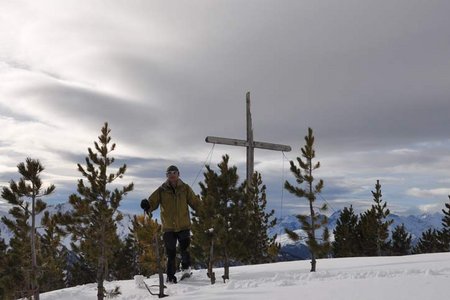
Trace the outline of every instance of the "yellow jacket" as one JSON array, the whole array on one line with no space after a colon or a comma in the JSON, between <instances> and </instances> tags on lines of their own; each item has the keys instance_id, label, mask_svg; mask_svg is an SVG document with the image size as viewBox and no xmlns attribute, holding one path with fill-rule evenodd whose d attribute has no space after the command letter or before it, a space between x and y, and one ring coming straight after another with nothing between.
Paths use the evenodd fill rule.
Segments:
<instances>
[{"instance_id":1,"label":"yellow jacket","mask_svg":"<svg viewBox=\"0 0 450 300\"><path fill-rule=\"evenodd\" d=\"M181 179L179 179L175 188L172 187L168 181L164 183L156 190L152 193L148 199L150 206L150 211L156 210L161 205L160 212L163 230L165 232L177 232L183 230L191 229L191 223L188 205L193 209L196 210L200 201L189 185L185 184Z\"/></svg>"}]
</instances>

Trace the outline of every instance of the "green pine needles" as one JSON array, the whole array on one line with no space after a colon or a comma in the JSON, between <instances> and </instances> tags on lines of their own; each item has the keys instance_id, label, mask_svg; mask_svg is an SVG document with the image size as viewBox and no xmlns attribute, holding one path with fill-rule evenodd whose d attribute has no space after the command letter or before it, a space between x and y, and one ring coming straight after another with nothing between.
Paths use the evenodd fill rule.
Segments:
<instances>
[{"instance_id":1,"label":"green pine needles","mask_svg":"<svg viewBox=\"0 0 450 300\"><path fill-rule=\"evenodd\" d=\"M229 155L224 155L222 161L218 166L219 172L214 171L209 165L204 175L204 181L200 183L202 201L197 211L193 213L193 227L192 254L198 263L207 267L211 284L215 284L216 278L212 270L215 263L221 263L224 267L224 273L222 277L224 281L229 279L229 268L231 264L245 263L252 264L269 262L275 260L280 246L275 243L275 237L268 238L267 230L275 225L276 219L273 218L274 211L266 212L266 188L263 184L261 175L255 171L252 181L251 188L247 188L247 183L238 184L239 179L236 166L229 166Z\"/></svg>"},{"instance_id":2,"label":"green pine needles","mask_svg":"<svg viewBox=\"0 0 450 300\"><path fill-rule=\"evenodd\" d=\"M133 190L133 183L110 191L109 186L118 179L123 177L126 171L126 164L119 167L117 171L109 171L115 159L109 155L114 150L116 145L111 143L110 130L107 123L105 123L98 138L98 142L94 142L95 150L88 148L88 156L85 161L87 166L78 165L78 169L84 179L79 179L77 189L78 193L70 196L69 201L73 208L70 221L67 228L72 235L71 249L78 255L80 265L74 266L86 271L86 278L94 276L97 283L98 293L96 297L100 300L104 298L105 294L103 283L111 273L109 266L115 252L119 252L120 242L117 233L117 222L124 218L118 210L120 203L125 195Z\"/></svg>"},{"instance_id":3,"label":"green pine needles","mask_svg":"<svg viewBox=\"0 0 450 300\"><path fill-rule=\"evenodd\" d=\"M327 255L330 251L329 231L327 227L328 218L317 213L314 204L324 185L324 181L321 179L317 180L314 176L314 171L320 168L320 162L314 162L315 157L314 140L313 130L309 127L307 136L305 136L305 145L301 150L302 156L297 158L298 166L292 161L290 161L290 169L296 180L297 186L293 185L287 181L285 183L285 188L291 193L300 198L306 199L309 206L309 215L298 214L297 217L301 224L301 228L306 234L306 243L310 249L311 259L311 272L316 272L316 258ZM285 228L286 232L292 240L297 241L301 238L297 233ZM318 238L315 232L323 227L322 237ZM328 210L325 203L319 210L321 212Z\"/></svg>"},{"instance_id":4,"label":"green pine needles","mask_svg":"<svg viewBox=\"0 0 450 300\"><path fill-rule=\"evenodd\" d=\"M39 299L40 287L39 287L41 268L38 264L39 256L39 236L36 230L36 216L44 211L47 204L40 199L53 193L55 189L54 184L44 188L40 177L44 169L39 160L27 158L25 163L20 163L17 167L21 177L18 182L11 180L9 186L2 189L1 195L12 207L9 212L13 218L2 217L2 221L14 235L10 243L11 250L8 253L9 258L16 262L26 260L20 269L12 268L12 274L8 274L11 280L9 284L12 290L20 289L18 290L28 297L32 296L36 299ZM31 226L27 223L31 218Z\"/></svg>"}]
</instances>

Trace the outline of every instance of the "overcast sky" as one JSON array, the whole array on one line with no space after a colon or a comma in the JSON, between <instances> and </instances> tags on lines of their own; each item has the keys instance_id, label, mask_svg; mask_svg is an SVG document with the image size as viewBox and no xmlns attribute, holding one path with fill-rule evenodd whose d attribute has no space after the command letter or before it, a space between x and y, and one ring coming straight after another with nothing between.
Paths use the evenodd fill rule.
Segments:
<instances>
[{"instance_id":1,"label":"overcast sky","mask_svg":"<svg viewBox=\"0 0 450 300\"><path fill-rule=\"evenodd\" d=\"M69 194L75 192L78 177L76 163L82 163L105 121L109 122L117 148L113 155L122 163L128 163L128 172L122 183L133 181L136 188L122 203L125 211L139 212L139 201L153 191L164 179L165 168L172 163L178 165L183 179L199 193L198 182L193 182L213 146L204 142L206 135L245 139L245 92L251 91L254 134L256 140L292 145L293 151L285 154L290 161L299 155L308 127L313 127L316 138L316 155L322 166L317 175L325 180L324 196L333 211L351 204L359 210L371 205L371 193L378 178L381 182L384 197L393 212L401 214L440 211L450 191L450 1L379 0L329 1L58 1L0 1L0 185L6 185L10 179L18 179L16 165L29 157L40 159L46 168L44 180L58 187L50 203L66 202ZM293 181L288 169L289 164L278 151L255 150L255 169L261 172L268 187L269 205L280 215L300 213L307 202L282 191L282 178ZM245 148L215 145L210 162L214 167L227 152L240 170L241 178L245 177Z\"/></svg>"}]
</instances>

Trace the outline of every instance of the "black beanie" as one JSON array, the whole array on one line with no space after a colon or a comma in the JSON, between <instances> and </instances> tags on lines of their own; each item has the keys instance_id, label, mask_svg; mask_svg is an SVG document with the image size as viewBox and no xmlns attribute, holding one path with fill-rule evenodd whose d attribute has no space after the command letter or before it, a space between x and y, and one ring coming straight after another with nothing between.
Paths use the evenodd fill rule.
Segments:
<instances>
[{"instance_id":1,"label":"black beanie","mask_svg":"<svg viewBox=\"0 0 450 300\"><path fill-rule=\"evenodd\" d=\"M171 171L175 171L179 172L179 169L174 165L172 165L168 167L166 171L167 172Z\"/></svg>"}]
</instances>

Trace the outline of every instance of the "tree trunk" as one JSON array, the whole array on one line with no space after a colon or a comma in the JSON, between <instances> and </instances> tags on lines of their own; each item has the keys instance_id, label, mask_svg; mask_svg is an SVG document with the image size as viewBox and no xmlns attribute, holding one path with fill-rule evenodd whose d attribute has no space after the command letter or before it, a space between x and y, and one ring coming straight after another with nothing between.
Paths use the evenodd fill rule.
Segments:
<instances>
[{"instance_id":1,"label":"tree trunk","mask_svg":"<svg viewBox=\"0 0 450 300\"><path fill-rule=\"evenodd\" d=\"M32 215L31 242L32 267L31 282L32 292L34 300L39 300L39 288L37 278L37 267L36 250L35 223L35 202L36 198L35 191L35 186L33 182L32 187L33 191L32 200Z\"/></svg>"},{"instance_id":2,"label":"tree trunk","mask_svg":"<svg viewBox=\"0 0 450 300\"><path fill-rule=\"evenodd\" d=\"M311 236L313 240L314 244L316 244L315 229L315 224L314 219L315 215L313 207L313 193L312 182L309 182L309 191L310 195L309 202L310 206L311 224ZM310 245L311 257L311 272L315 272L316 270L316 266L315 251ZM312 160L309 160L309 175L311 179L312 177Z\"/></svg>"},{"instance_id":3,"label":"tree trunk","mask_svg":"<svg viewBox=\"0 0 450 300\"><path fill-rule=\"evenodd\" d=\"M207 272L209 279L210 277L211 284L215 284L216 279L215 278L215 274L213 271L213 265L214 259L213 255L214 251L214 241L212 240L211 239L210 252L208 266L208 274Z\"/></svg>"},{"instance_id":4,"label":"tree trunk","mask_svg":"<svg viewBox=\"0 0 450 300\"><path fill-rule=\"evenodd\" d=\"M377 256L381 256L382 255L381 250L381 241L380 234L381 236L380 231L380 226L381 225L377 224Z\"/></svg>"},{"instance_id":5,"label":"tree trunk","mask_svg":"<svg viewBox=\"0 0 450 300\"><path fill-rule=\"evenodd\" d=\"M311 272L315 272L316 270L316 260L315 255L312 251L311 254Z\"/></svg>"},{"instance_id":6,"label":"tree trunk","mask_svg":"<svg viewBox=\"0 0 450 300\"><path fill-rule=\"evenodd\" d=\"M222 277L224 281L225 284L226 280L229 280L229 259L228 254L225 248L224 255L224 275Z\"/></svg>"},{"instance_id":7,"label":"tree trunk","mask_svg":"<svg viewBox=\"0 0 450 300\"><path fill-rule=\"evenodd\" d=\"M104 298L104 284L103 286L104 278L105 258L105 243L104 239L105 231L104 224L102 224L101 236L100 243L100 254L98 259L97 278L97 290L98 288L97 299L99 300L103 300Z\"/></svg>"}]
</instances>

